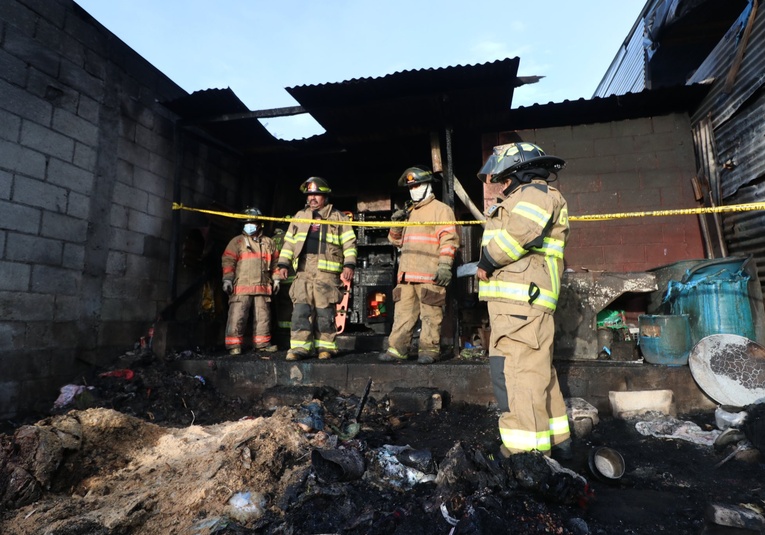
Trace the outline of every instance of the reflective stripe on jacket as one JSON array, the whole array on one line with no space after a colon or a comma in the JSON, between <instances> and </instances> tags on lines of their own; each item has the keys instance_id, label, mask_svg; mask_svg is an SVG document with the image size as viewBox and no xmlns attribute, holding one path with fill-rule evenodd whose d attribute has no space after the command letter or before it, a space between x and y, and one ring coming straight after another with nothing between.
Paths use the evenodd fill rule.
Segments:
<instances>
[{"instance_id":1,"label":"reflective stripe on jacket","mask_svg":"<svg viewBox=\"0 0 765 535\"><path fill-rule=\"evenodd\" d=\"M249 236L243 233L231 240L224 251L221 261L222 265L223 279L232 281L234 288L233 295L271 295L272 291L271 283L273 275L276 271L276 249L272 240L267 237Z\"/></svg>"},{"instance_id":2,"label":"reflective stripe on jacket","mask_svg":"<svg viewBox=\"0 0 765 535\"><path fill-rule=\"evenodd\" d=\"M433 284L439 263L451 266L460 243L459 236L456 231L454 212L450 207L438 200L432 195L415 204L408 216L408 222L433 222L444 221L445 225L425 226L391 227L388 237L390 242L401 248L397 280L409 282Z\"/></svg>"},{"instance_id":3,"label":"reflective stripe on jacket","mask_svg":"<svg viewBox=\"0 0 765 535\"><path fill-rule=\"evenodd\" d=\"M479 281L479 298L484 301L505 301L521 314L530 307L549 313L555 312L559 295L565 245L569 231L567 203L558 190L538 179L515 189L500 205L492 206L487 212L487 220L482 239L482 254L487 253L496 269L487 282Z\"/></svg>"},{"instance_id":4,"label":"reflective stripe on jacket","mask_svg":"<svg viewBox=\"0 0 765 535\"><path fill-rule=\"evenodd\" d=\"M348 220L345 215L328 204L319 211L322 218L329 221L337 221L337 224L320 224L318 269L325 272L340 273L345 265L355 266L357 253L356 246L356 236L351 226L343 223ZM305 222L293 222L289 226L284 238L284 243L279 256L278 265L283 267L294 266L303 249L311 223ZM313 219L313 212L309 209L305 209L295 214L295 219Z\"/></svg>"}]
</instances>

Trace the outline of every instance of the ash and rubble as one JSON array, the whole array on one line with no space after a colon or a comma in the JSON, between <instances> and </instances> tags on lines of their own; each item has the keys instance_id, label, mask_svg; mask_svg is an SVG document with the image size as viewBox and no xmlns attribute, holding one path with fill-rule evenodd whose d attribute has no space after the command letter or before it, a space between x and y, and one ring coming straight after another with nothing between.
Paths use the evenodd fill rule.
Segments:
<instances>
[{"instance_id":1,"label":"ash and rubble","mask_svg":"<svg viewBox=\"0 0 765 535\"><path fill-rule=\"evenodd\" d=\"M765 506L764 471L759 453L765 422L762 406L677 416L649 414L627 419L600 418L573 437L573 459L557 461L532 452L505 459L498 455L497 408L453 403L432 411L396 412L388 399L339 392L328 387L282 395L293 403L283 405L225 397L202 378L171 369L165 362L144 355L123 368L95 371L63 395L47 417L8 429L0 438L0 532L12 535L24 533L74 534L127 533L324 533L365 534L553 533L566 534L657 533L712 533L711 529L765 530L762 511ZM614 480L593 473L591 453L603 445L618 451L625 461L624 475Z\"/></svg>"}]
</instances>

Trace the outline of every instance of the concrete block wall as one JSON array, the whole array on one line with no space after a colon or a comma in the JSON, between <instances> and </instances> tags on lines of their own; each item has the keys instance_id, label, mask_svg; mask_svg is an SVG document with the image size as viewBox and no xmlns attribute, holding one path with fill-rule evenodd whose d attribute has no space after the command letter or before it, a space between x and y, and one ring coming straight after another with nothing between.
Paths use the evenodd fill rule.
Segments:
<instances>
[{"instance_id":1,"label":"concrete block wall","mask_svg":"<svg viewBox=\"0 0 765 535\"><path fill-rule=\"evenodd\" d=\"M170 294L169 266L174 224L172 206L174 191L180 191L179 201L196 206L237 200L236 186L242 163L239 157L176 132L174 116L158 102L187 94L70 0L3 0L0 4L0 370L0 418L49 408L62 385L73 380L88 366L101 363L132 348L168 302ZM174 218L186 227L207 224L204 217L187 214ZM179 287L198 275L179 270Z\"/></svg>"},{"instance_id":2,"label":"concrete block wall","mask_svg":"<svg viewBox=\"0 0 765 535\"><path fill-rule=\"evenodd\" d=\"M690 120L684 113L661 116L615 122L519 131L484 137L484 154L489 155L493 145L510 142L512 135L520 135L521 139L535 143L548 153L565 159L568 163L554 184L566 196L571 216L630 213L698 207L690 184L696 170ZM692 215L634 217L604 221L572 221L570 239L566 249L566 266L576 271L593 270L619 272L641 271L683 260L704 258L704 249L697 215ZM485 203L487 207L495 203L500 188L493 185L485 188Z\"/></svg>"}]
</instances>

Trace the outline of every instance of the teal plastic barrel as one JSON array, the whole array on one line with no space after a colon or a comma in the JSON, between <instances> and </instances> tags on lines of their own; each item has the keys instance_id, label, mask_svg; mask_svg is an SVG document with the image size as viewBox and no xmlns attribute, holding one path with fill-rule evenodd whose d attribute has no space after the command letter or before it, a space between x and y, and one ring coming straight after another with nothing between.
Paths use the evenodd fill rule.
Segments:
<instances>
[{"instance_id":1,"label":"teal plastic barrel","mask_svg":"<svg viewBox=\"0 0 765 535\"><path fill-rule=\"evenodd\" d=\"M638 319L639 327L639 336L638 343L645 360L650 363L671 366L681 366L687 364L692 345L689 317L686 313L677 315L640 315Z\"/></svg>"}]
</instances>

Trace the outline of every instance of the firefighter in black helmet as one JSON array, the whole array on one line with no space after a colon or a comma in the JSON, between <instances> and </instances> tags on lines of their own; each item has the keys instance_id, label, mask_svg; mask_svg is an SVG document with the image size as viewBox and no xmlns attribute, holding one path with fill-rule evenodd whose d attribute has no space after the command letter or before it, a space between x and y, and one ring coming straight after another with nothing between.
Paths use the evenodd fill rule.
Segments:
<instances>
[{"instance_id":1,"label":"firefighter in black helmet","mask_svg":"<svg viewBox=\"0 0 765 535\"><path fill-rule=\"evenodd\" d=\"M289 266L293 266L296 274L290 290L293 306L290 337L290 348L286 360L300 360L316 353L319 359L328 359L337 353L335 316L337 303L343 298L340 279L348 281L352 280L356 262L356 236L345 215L328 203L329 185L322 177L310 177L300 187L300 191L306 195L306 207L295 215L286 232L278 261L279 279L287 279Z\"/></svg>"},{"instance_id":2,"label":"firefighter in black helmet","mask_svg":"<svg viewBox=\"0 0 765 535\"><path fill-rule=\"evenodd\" d=\"M571 445L567 413L552 359L554 332L553 314L556 309L564 266L563 255L569 232L567 203L559 191L550 185L566 162L560 158L548 155L534 143L520 142L496 147L478 174L480 181L503 184L504 201L488 209L476 276L479 281L479 299L487 302L491 331L489 352L491 380L500 410L499 429L502 442L501 451L506 455L536 450L548 455L570 457Z\"/></svg>"},{"instance_id":3,"label":"firefighter in black helmet","mask_svg":"<svg viewBox=\"0 0 765 535\"><path fill-rule=\"evenodd\" d=\"M262 235L262 226L258 217L263 215L258 208L248 208L243 212L251 218L245 220L242 233L231 240L222 255L223 291L229 295L229 309L225 337L225 345L231 355L237 355L241 353L248 316L252 309L253 350L272 352L277 350L277 346L271 343L271 296L279 291L279 281L272 277L276 272L276 247L271 239Z\"/></svg>"},{"instance_id":4,"label":"firefighter in black helmet","mask_svg":"<svg viewBox=\"0 0 765 535\"><path fill-rule=\"evenodd\" d=\"M450 207L435 198L431 187L437 176L426 166L414 166L405 170L398 181L399 187L407 187L410 195L409 208L395 212L391 217L392 221L425 222L444 222L440 224L429 225L393 226L388 233L389 241L402 249L398 264L397 285L392 292L395 305L394 323L390 334L387 350L378 356L378 360L385 362L399 362L407 360L414 329L419 319L421 324L417 360L421 364L430 364L440 359L441 330L447 289L452 277L452 267L455 255L460 243L456 229L454 212Z\"/></svg>"}]
</instances>

